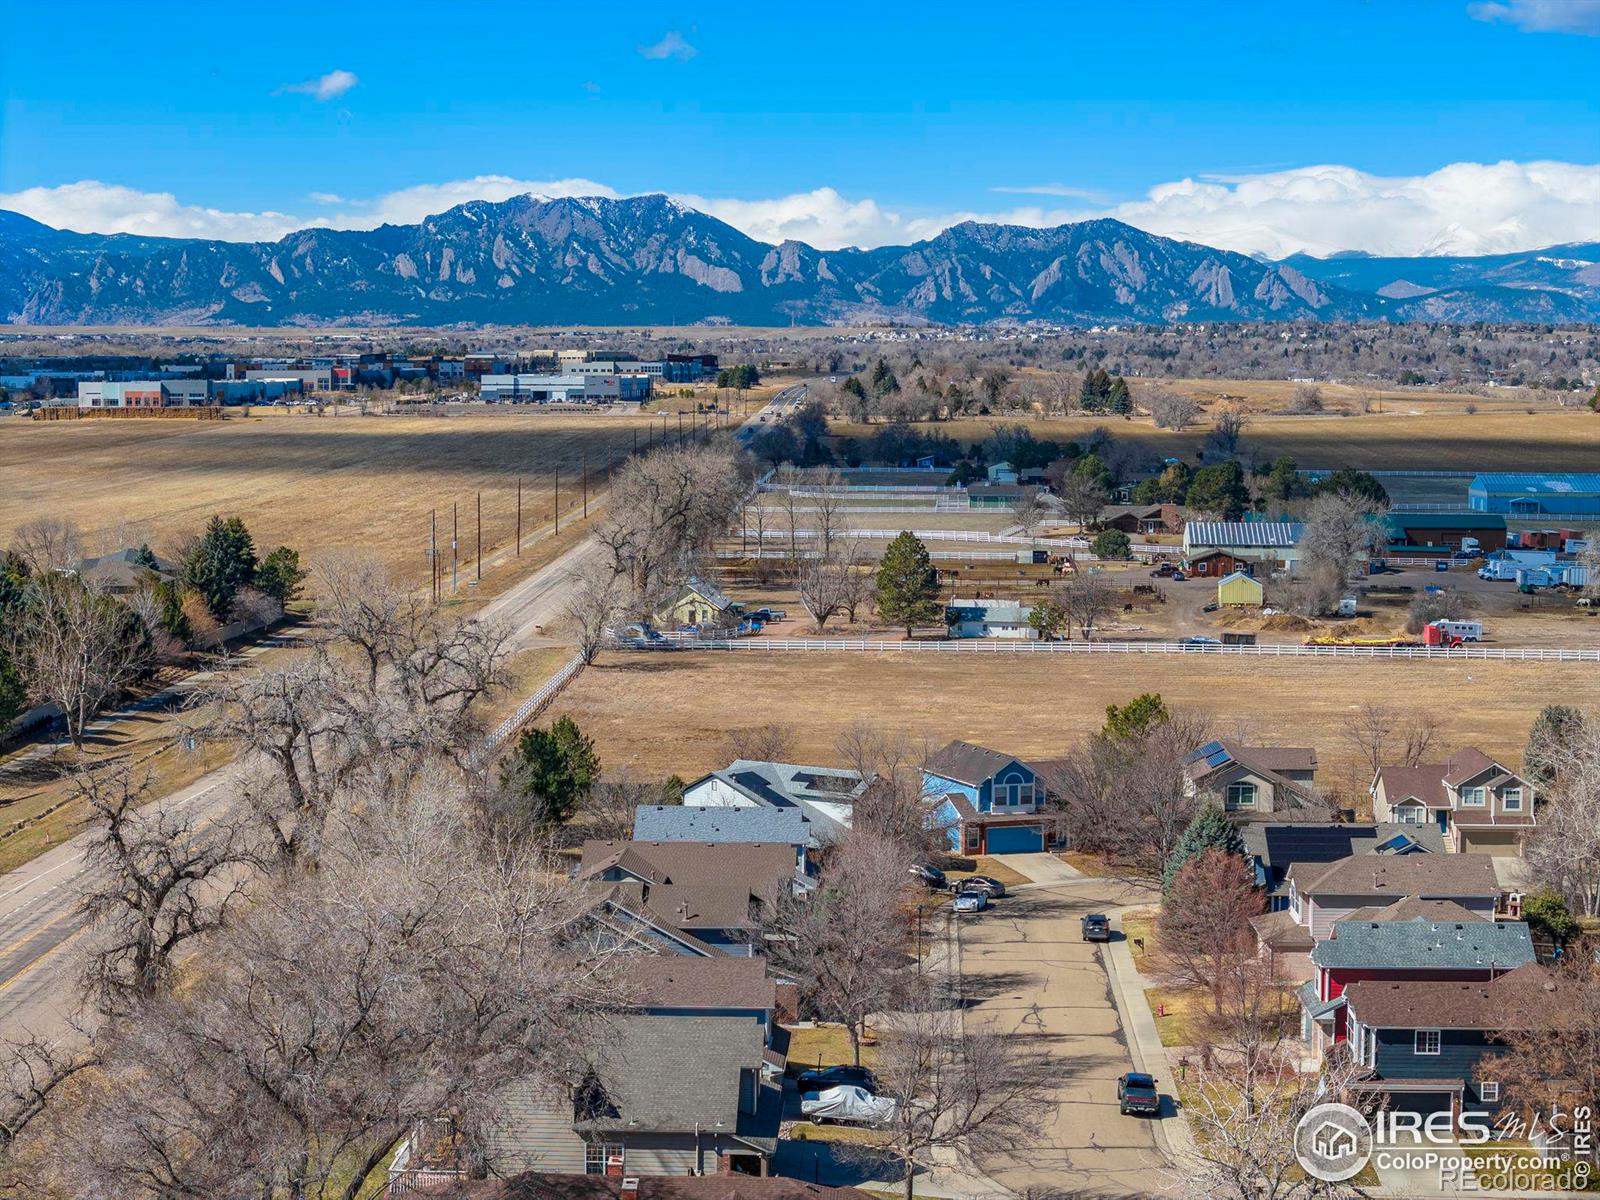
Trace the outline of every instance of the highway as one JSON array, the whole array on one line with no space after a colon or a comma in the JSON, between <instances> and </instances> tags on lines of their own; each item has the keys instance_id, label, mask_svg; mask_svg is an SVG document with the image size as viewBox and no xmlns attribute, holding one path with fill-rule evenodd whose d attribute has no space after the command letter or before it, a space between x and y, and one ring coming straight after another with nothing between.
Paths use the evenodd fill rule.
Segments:
<instances>
[{"instance_id":1,"label":"highway","mask_svg":"<svg viewBox=\"0 0 1600 1200\"><path fill-rule=\"evenodd\" d=\"M71 946L85 924L78 910L90 870L83 859L90 835L83 834L0 877L0 1037L9 1040L35 1034L54 1039L69 1031L77 1010L71 971ZM485 604L478 614L481 620L498 622L510 630L510 647L517 650L544 641L544 630L560 621L567 583L602 551L593 538L585 538L558 558ZM173 811L187 811L200 825L225 811L242 767L235 761L204 776L186 787L151 803ZM763 423L777 420L805 397L805 383L783 390L739 428L736 434L744 444Z\"/></svg>"}]
</instances>

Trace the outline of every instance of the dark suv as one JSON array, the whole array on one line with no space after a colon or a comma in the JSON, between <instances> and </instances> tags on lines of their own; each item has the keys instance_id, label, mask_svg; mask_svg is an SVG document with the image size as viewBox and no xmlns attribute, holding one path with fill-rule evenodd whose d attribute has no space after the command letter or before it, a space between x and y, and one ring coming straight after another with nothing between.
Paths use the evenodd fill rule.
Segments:
<instances>
[{"instance_id":1,"label":"dark suv","mask_svg":"<svg viewBox=\"0 0 1600 1200\"><path fill-rule=\"evenodd\" d=\"M1083 941L1109 942L1112 940L1110 923L1108 917L1103 914L1090 914L1083 917L1081 924Z\"/></svg>"},{"instance_id":2,"label":"dark suv","mask_svg":"<svg viewBox=\"0 0 1600 1200\"><path fill-rule=\"evenodd\" d=\"M824 1091L835 1087L848 1086L860 1087L869 1092L876 1093L876 1079L868 1068L845 1065L830 1067L805 1071L797 1078L797 1088L802 1093Z\"/></svg>"},{"instance_id":3,"label":"dark suv","mask_svg":"<svg viewBox=\"0 0 1600 1200\"><path fill-rule=\"evenodd\" d=\"M1160 1111L1160 1099L1156 1079L1148 1074L1129 1071L1118 1078L1118 1099L1120 1112L1125 1115L1158 1115Z\"/></svg>"},{"instance_id":4,"label":"dark suv","mask_svg":"<svg viewBox=\"0 0 1600 1200\"><path fill-rule=\"evenodd\" d=\"M909 873L926 887L937 890L945 890L948 885L944 871L934 865L923 863L917 863L908 868Z\"/></svg>"}]
</instances>

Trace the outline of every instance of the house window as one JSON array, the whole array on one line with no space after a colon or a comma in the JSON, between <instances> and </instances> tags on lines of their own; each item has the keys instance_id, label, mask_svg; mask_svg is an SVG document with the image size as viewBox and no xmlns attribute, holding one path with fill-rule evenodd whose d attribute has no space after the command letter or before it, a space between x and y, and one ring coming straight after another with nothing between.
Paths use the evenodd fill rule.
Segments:
<instances>
[{"instance_id":1,"label":"house window","mask_svg":"<svg viewBox=\"0 0 1600 1200\"><path fill-rule=\"evenodd\" d=\"M1425 808L1419 804L1409 802L1401 805L1393 810L1394 820L1398 823L1421 824L1425 822Z\"/></svg>"},{"instance_id":2,"label":"house window","mask_svg":"<svg viewBox=\"0 0 1600 1200\"><path fill-rule=\"evenodd\" d=\"M585 1175L605 1175L608 1160L614 1158L621 1160L624 1155L623 1145L617 1143L585 1142Z\"/></svg>"},{"instance_id":3,"label":"house window","mask_svg":"<svg viewBox=\"0 0 1600 1200\"><path fill-rule=\"evenodd\" d=\"M1427 1055L1436 1056L1440 1054L1441 1032L1437 1030L1416 1030L1414 1034L1414 1054L1419 1055Z\"/></svg>"},{"instance_id":4,"label":"house window","mask_svg":"<svg viewBox=\"0 0 1600 1200\"><path fill-rule=\"evenodd\" d=\"M1247 809L1256 807L1257 795L1257 789L1254 783L1245 782L1230 784L1227 789L1226 800L1226 807L1229 810Z\"/></svg>"},{"instance_id":5,"label":"house window","mask_svg":"<svg viewBox=\"0 0 1600 1200\"><path fill-rule=\"evenodd\" d=\"M980 828L976 826L972 826L967 828L965 837L966 841L966 849L970 851L977 851L980 846Z\"/></svg>"},{"instance_id":6,"label":"house window","mask_svg":"<svg viewBox=\"0 0 1600 1200\"><path fill-rule=\"evenodd\" d=\"M1506 788L1502 794L1503 804L1503 810L1509 812L1520 811L1522 807L1522 792L1520 788Z\"/></svg>"},{"instance_id":7,"label":"house window","mask_svg":"<svg viewBox=\"0 0 1600 1200\"><path fill-rule=\"evenodd\" d=\"M995 795L994 807L1012 807L1031 806L1034 802L1034 785L1030 782L1026 783L996 784L994 791Z\"/></svg>"},{"instance_id":8,"label":"house window","mask_svg":"<svg viewBox=\"0 0 1600 1200\"><path fill-rule=\"evenodd\" d=\"M1462 788L1461 795L1461 802L1464 807L1484 807L1486 802L1486 790L1482 787Z\"/></svg>"},{"instance_id":9,"label":"house window","mask_svg":"<svg viewBox=\"0 0 1600 1200\"><path fill-rule=\"evenodd\" d=\"M1494 1103L1500 1100L1500 1083L1496 1081L1482 1081L1479 1086L1480 1099L1487 1103Z\"/></svg>"}]
</instances>

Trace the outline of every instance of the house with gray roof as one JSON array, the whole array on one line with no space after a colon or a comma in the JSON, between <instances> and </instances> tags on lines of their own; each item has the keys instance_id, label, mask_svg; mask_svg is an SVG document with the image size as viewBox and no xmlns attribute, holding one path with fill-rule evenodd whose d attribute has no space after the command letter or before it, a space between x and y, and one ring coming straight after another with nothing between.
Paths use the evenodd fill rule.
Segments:
<instances>
[{"instance_id":1,"label":"house with gray roof","mask_svg":"<svg viewBox=\"0 0 1600 1200\"><path fill-rule=\"evenodd\" d=\"M1431 826L1337 822L1330 820L1298 819L1291 815L1281 820L1247 821L1239 827L1246 857L1255 874L1257 885L1267 891L1269 912L1288 909L1287 873L1292 864L1330 863L1359 854L1387 854L1442 853L1446 850L1439 830Z\"/></svg>"},{"instance_id":2,"label":"house with gray roof","mask_svg":"<svg viewBox=\"0 0 1600 1200\"><path fill-rule=\"evenodd\" d=\"M797 870L809 872L807 849L812 843L812 823L802 810L795 808L735 807L685 804L681 805L641 805L636 809L633 835L635 841L660 842L739 843L787 844L794 848Z\"/></svg>"},{"instance_id":3,"label":"house with gray roof","mask_svg":"<svg viewBox=\"0 0 1600 1200\"><path fill-rule=\"evenodd\" d=\"M854 804L865 792L874 779L851 769L740 759L687 785L683 794L684 806L785 809L798 810L811 824L809 849L814 850L832 843L851 827Z\"/></svg>"},{"instance_id":4,"label":"house with gray roof","mask_svg":"<svg viewBox=\"0 0 1600 1200\"><path fill-rule=\"evenodd\" d=\"M1237 742L1217 739L1199 747L1188 755L1184 765L1186 786L1191 794L1203 793L1214 795L1228 814L1242 820L1295 812L1309 820L1331 818L1331 812L1318 799L1314 786L1317 761L1315 749L1307 747L1246 746Z\"/></svg>"},{"instance_id":5,"label":"house with gray roof","mask_svg":"<svg viewBox=\"0 0 1600 1200\"><path fill-rule=\"evenodd\" d=\"M1234 563L1281 565L1293 569L1301 557L1300 542L1305 528L1302 523L1281 521L1190 521L1185 524L1183 534L1183 555L1187 562L1221 551Z\"/></svg>"},{"instance_id":6,"label":"house with gray roof","mask_svg":"<svg viewBox=\"0 0 1600 1200\"><path fill-rule=\"evenodd\" d=\"M1044 851L1057 824L1045 813L1046 783L1036 768L1014 756L958 740L950 743L924 761L921 788L933 807L930 819L935 827L947 832L951 852L975 855Z\"/></svg>"},{"instance_id":7,"label":"house with gray roof","mask_svg":"<svg viewBox=\"0 0 1600 1200\"><path fill-rule=\"evenodd\" d=\"M636 1176L710 1174L733 1171L764 1176L776 1147L782 1107L781 1086L766 1080L767 1045L761 1024L743 1017L634 1014L612 1018L609 1028L577 1057L570 1082L531 1077L507 1089L499 1097L485 1133L483 1151L489 1173L503 1177L525 1172Z\"/></svg>"},{"instance_id":8,"label":"house with gray roof","mask_svg":"<svg viewBox=\"0 0 1600 1200\"><path fill-rule=\"evenodd\" d=\"M1347 987L1361 980L1484 982L1536 960L1536 954L1526 922L1490 920L1451 901L1425 900L1413 895L1383 909L1362 910L1334 924L1332 937L1317 943L1310 954L1315 976L1300 989L1303 1037L1319 1056L1346 1037L1343 996Z\"/></svg>"}]
</instances>

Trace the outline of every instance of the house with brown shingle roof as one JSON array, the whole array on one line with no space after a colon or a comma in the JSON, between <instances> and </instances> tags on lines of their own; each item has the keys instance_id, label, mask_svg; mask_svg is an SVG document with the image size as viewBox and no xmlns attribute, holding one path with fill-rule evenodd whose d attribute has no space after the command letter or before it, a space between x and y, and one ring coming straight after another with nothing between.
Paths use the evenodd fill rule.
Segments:
<instances>
[{"instance_id":1,"label":"house with brown shingle roof","mask_svg":"<svg viewBox=\"0 0 1600 1200\"><path fill-rule=\"evenodd\" d=\"M1494 1060L1508 1048L1498 1035L1532 1020L1544 1029L1559 1024L1560 980L1549 970L1531 962L1489 980L1474 982L1367 980L1352 983L1343 991L1349 1045L1353 1061L1368 1073L1358 1087L1381 1097L1390 1108L1403 1111L1495 1114L1502 1101L1500 1082L1495 1077Z\"/></svg>"},{"instance_id":2,"label":"house with brown shingle roof","mask_svg":"<svg viewBox=\"0 0 1600 1200\"><path fill-rule=\"evenodd\" d=\"M1216 796L1228 814L1240 818L1260 818L1291 811L1297 819L1316 820L1332 816L1316 797L1313 783L1318 762L1314 748L1247 746L1232 741L1214 740L1192 751L1185 759L1186 786L1191 794L1202 793Z\"/></svg>"},{"instance_id":3,"label":"house with brown shingle roof","mask_svg":"<svg viewBox=\"0 0 1600 1200\"><path fill-rule=\"evenodd\" d=\"M1331 936L1334 924L1361 909L1389 906L1408 897L1451 901L1470 912L1492 919L1502 894L1491 857L1484 855L1423 854L1401 855L1359 854L1330 863L1291 864L1285 877L1289 887L1289 913L1315 942Z\"/></svg>"},{"instance_id":4,"label":"house with brown shingle roof","mask_svg":"<svg viewBox=\"0 0 1600 1200\"><path fill-rule=\"evenodd\" d=\"M1447 849L1458 852L1473 851L1500 856L1520 855L1524 838L1537 822L1534 813L1535 790L1525 778L1475 747L1458 750L1442 763L1415 766L1381 766L1370 785L1375 820L1416 824L1433 823L1443 832Z\"/></svg>"}]
</instances>

